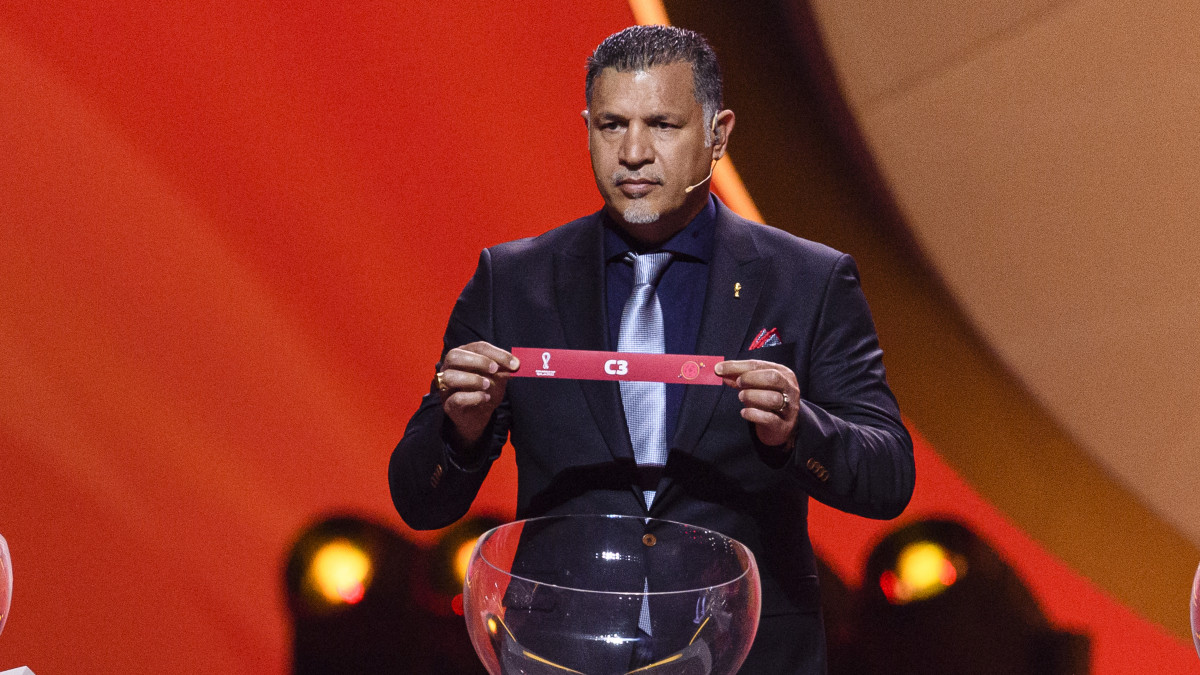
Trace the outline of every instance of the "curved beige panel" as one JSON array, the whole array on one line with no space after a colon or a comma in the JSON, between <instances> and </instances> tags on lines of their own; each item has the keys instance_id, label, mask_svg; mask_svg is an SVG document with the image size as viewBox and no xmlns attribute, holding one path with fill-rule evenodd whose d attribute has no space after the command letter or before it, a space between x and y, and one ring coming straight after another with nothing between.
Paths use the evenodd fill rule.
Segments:
<instances>
[{"instance_id":1,"label":"curved beige panel","mask_svg":"<svg viewBox=\"0 0 1200 675\"><path fill-rule=\"evenodd\" d=\"M888 2L869 5L820 0L814 4L842 85L868 144L919 243L978 330L1004 362L1096 462L1195 545L1200 545L1200 460L1200 390L1197 336L1200 332L1200 236L1193 222L1200 213L1200 136L1200 56L1193 27L1200 24L1200 4L1168 0L1134 4L1110 2Z\"/></svg>"},{"instance_id":2,"label":"curved beige panel","mask_svg":"<svg viewBox=\"0 0 1200 675\"><path fill-rule=\"evenodd\" d=\"M868 107L970 56L976 50L1038 19L1056 4L1053 0L964 1L926 0L882 0L866 3L847 2L843 0L814 0L814 10L820 20L830 57L835 61L846 98L856 108Z\"/></svg>"}]
</instances>

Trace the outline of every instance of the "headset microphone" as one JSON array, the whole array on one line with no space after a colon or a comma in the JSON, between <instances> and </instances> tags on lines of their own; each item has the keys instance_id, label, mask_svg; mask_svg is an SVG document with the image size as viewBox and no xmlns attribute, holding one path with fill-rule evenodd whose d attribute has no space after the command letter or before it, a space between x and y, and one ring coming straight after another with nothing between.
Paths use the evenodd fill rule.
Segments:
<instances>
[{"instance_id":1,"label":"headset microphone","mask_svg":"<svg viewBox=\"0 0 1200 675\"><path fill-rule=\"evenodd\" d=\"M713 159L711 163L710 168L710 172L703 180L696 184L686 187L684 190L685 193L690 193L690 192L706 182L711 179L717 160Z\"/></svg>"},{"instance_id":2,"label":"headset microphone","mask_svg":"<svg viewBox=\"0 0 1200 675\"><path fill-rule=\"evenodd\" d=\"M713 159L710 165L710 170L708 175L698 183L687 187L684 190L685 194L689 193L698 187L711 179L718 159ZM714 135L716 132L717 122L719 113L715 113L712 118L711 131Z\"/></svg>"}]
</instances>

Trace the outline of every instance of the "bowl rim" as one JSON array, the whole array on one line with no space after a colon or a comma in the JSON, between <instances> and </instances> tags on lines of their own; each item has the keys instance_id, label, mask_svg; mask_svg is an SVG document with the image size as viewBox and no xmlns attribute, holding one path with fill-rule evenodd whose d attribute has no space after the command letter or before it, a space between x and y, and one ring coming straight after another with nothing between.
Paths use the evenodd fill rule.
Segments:
<instances>
[{"instance_id":1,"label":"bowl rim","mask_svg":"<svg viewBox=\"0 0 1200 675\"><path fill-rule=\"evenodd\" d=\"M516 520L491 528L478 537L471 558L477 558L498 572L513 579L518 579L532 584L574 592L608 595L659 597L717 589L744 581L752 570L757 571L757 561L752 551L745 544L734 538L712 529L688 523L660 518L614 514L560 514L534 517ZM740 574L725 582L681 590L663 591L611 591L591 590L544 582L522 576L500 568L483 554L482 549L484 543L497 531L514 525L553 519L559 520L568 518L634 519L644 521L654 521L709 532L733 543L747 556L748 563ZM471 580L469 573L465 580L465 585L469 585Z\"/></svg>"}]
</instances>

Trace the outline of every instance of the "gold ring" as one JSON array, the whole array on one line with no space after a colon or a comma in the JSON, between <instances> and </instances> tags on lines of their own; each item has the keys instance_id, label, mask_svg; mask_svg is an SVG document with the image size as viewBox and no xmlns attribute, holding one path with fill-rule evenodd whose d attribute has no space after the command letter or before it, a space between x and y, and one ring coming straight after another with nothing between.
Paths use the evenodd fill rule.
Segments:
<instances>
[{"instance_id":1,"label":"gold ring","mask_svg":"<svg viewBox=\"0 0 1200 675\"><path fill-rule=\"evenodd\" d=\"M436 373L436 384L438 391L444 393L449 390L449 386L445 383L444 378L444 373L440 371Z\"/></svg>"},{"instance_id":2,"label":"gold ring","mask_svg":"<svg viewBox=\"0 0 1200 675\"><path fill-rule=\"evenodd\" d=\"M776 414L781 414L785 413L788 408L790 404L790 399L786 393L781 393L783 399L782 406L776 411Z\"/></svg>"}]
</instances>

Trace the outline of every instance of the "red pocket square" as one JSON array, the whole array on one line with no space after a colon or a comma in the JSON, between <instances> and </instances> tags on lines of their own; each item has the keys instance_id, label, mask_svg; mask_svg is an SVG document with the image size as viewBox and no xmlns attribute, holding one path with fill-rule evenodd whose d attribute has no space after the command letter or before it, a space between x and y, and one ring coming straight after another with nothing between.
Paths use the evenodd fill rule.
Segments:
<instances>
[{"instance_id":1,"label":"red pocket square","mask_svg":"<svg viewBox=\"0 0 1200 675\"><path fill-rule=\"evenodd\" d=\"M783 343L778 334L778 329L773 327L769 329L763 328L757 335L750 345L748 350L753 350L765 347L775 346Z\"/></svg>"}]
</instances>

